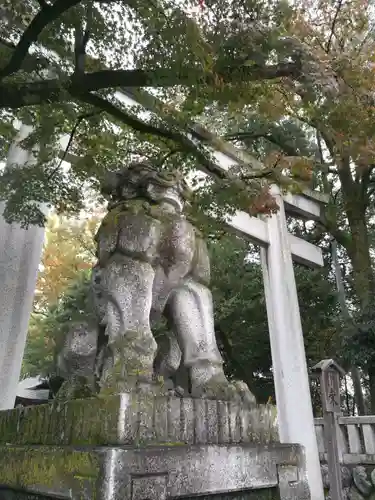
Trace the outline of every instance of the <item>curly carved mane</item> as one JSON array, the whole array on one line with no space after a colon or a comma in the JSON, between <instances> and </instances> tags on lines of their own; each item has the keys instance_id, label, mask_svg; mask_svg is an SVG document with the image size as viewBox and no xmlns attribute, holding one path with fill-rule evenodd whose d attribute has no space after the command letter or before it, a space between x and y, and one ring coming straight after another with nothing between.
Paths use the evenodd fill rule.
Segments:
<instances>
[{"instance_id":1,"label":"curly carved mane","mask_svg":"<svg viewBox=\"0 0 375 500\"><path fill-rule=\"evenodd\" d=\"M121 197L119 193L122 187L128 186L136 192L142 197L145 187L151 182L165 188L171 188L176 187L184 199L187 200L191 197L191 191L183 177L182 173L178 171L164 171L156 170L150 163L132 163L127 167L113 171L107 171L106 176L102 184L102 194L112 198Z\"/></svg>"}]
</instances>

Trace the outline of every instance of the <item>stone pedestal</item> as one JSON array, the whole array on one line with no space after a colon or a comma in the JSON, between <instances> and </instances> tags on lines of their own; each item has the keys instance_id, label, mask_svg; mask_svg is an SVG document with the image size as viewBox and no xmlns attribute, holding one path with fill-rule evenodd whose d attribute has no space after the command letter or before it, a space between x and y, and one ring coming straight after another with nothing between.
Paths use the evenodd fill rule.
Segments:
<instances>
[{"instance_id":1,"label":"stone pedestal","mask_svg":"<svg viewBox=\"0 0 375 500\"><path fill-rule=\"evenodd\" d=\"M122 394L104 399L77 400L58 405L46 405L0 412L0 500L35 498L67 498L91 500L170 500L174 499L241 500L310 500L305 477L304 453L300 445L278 444L271 410L264 406L250 411L238 405L216 401L169 397L154 397L149 395Z\"/></svg>"}]
</instances>

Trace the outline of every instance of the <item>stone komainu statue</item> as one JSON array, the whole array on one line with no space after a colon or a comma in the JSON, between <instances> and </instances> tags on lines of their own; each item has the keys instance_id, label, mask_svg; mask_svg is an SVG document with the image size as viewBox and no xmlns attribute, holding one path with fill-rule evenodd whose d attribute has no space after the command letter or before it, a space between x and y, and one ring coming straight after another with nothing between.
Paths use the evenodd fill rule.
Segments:
<instances>
[{"instance_id":1,"label":"stone komainu statue","mask_svg":"<svg viewBox=\"0 0 375 500\"><path fill-rule=\"evenodd\" d=\"M93 270L92 281L99 327L96 373L99 378L102 393L115 393L128 390L140 384L151 385L155 379L154 366L157 347L151 328L152 320L164 315L169 325L170 349L159 365L157 372L168 379L182 365L189 372L190 392L193 396L229 399L240 396L250 402L254 402L254 398L245 384L241 382L230 384L223 371L223 362L217 346L215 337L212 296L208 287L210 280L210 265L206 245L199 232L183 215L184 205L189 196L189 189L179 173L167 174L159 173L146 164L134 164L118 172L109 172L102 191L109 201L108 211L96 235L98 261Z\"/></svg>"}]
</instances>

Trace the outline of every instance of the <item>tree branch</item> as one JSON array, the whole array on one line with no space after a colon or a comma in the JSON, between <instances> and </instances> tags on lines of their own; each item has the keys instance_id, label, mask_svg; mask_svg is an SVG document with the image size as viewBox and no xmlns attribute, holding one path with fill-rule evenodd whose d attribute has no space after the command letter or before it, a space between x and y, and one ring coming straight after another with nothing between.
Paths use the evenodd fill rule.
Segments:
<instances>
[{"instance_id":1,"label":"tree branch","mask_svg":"<svg viewBox=\"0 0 375 500\"><path fill-rule=\"evenodd\" d=\"M129 114L124 110L100 96L87 92L82 92L82 87L76 83L72 84L70 79L63 87L60 80L52 80L32 83L33 92L30 92L30 87L22 92L19 86L17 93L12 86L0 85L0 107L6 107L10 108L17 107L14 101L17 100L20 105L19 92L23 93L21 103L24 106L40 103L43 95L43 102L52 103L52 102L78 100L89 104L109 114L123 123L140 132L146 134L154 135L174 142L182 146L185 151L195 156L205 171L217 179L226 180L232 182L241 189L247 189L247 185L232 173L223 171L216 163L209 158L209 154L205 152L191 139L183 132L178 130L177 127L158 127L149 123L146 123L136 117ZM251 175L251 179L261 178L270 175L268 171L261 170ZM118 73L116 72L103 72L106 73ZM195 131L190 131L193 135Z\"/></svg>"},{"instance_id":2,"label":"tree branch","mask_svg":"<svg viewBox=\"0 0 375 500\"><path fill-rule=\"evenodd\" d=\"M30 73L39 69L46 68L49 66L50 62L47 58L39 56L33 55L27 55L23 61L20 69L26 72ZM12 43L4 39L0 38L0 47L4 48L5 46L10 51L14 51L16 46Z\"/></svg>"},{"instance_id":3,"label":"tree branch","mask_svg":"<svg viewBox=\"0 0 375 500\"><path fill-rule=\"evenodd\" d=\"M172 156L181 152L182 151L181 148L177 148L171 150L160 158L160 159L155 162L160 166L164 165L165 162Z\"/></svg>"},{"instance_id":4,"label":"tree branch","mask_svg":"<svg viewBox=\"0 0 375 500\"><path fill-rule=\"evenodd\" d=\"M100 112L95 112L87 113L78 117L76 122L71 131L67 145L64 152L58 165L51 173L48 178L48 180L50 180L60 168L68 153L74 138L76 132L81 122L85 119L94 116L102 111L98 111Z\"/></svg>"},{"instance_id":5,"label":"tree branch","mask_svg":"<svg viewBox=\"0 0 375 500\"><path fill-rule=\"evenodd\" d=\"M75 75L83 75L85 70L86 48L90 35L91 26L92 22L92 4L90 4L87 9L86 20L86 27L84 31L80 20L79 20L75 29L75 45L74 49L75 57L75 67L74 71Z\"/></svg>"},{"instance_id":6,"label":"tree branch","mask_svg":"<svg viewBox=\"0 0 375 500\"><path fill-rule=\"evenodd\" d=\"M123 123L142 133L154 135L162 138L174 141L178 140L178 136L167 129L159 128L151 124L146 123L134 116L132 116L125 111L100 96L88 92L79 94L75 97L81 101L91 105L109 114Z\"/></svg>"},{"instance_id":7,"label":"tree branch","mask_svg":"<svg viewBox=\"0 0 375 500\"><path fill-rule=\"evenodd\" d=\"M343 0L338 0L338 3L334 17L332 22L330 34L327 44L326 49L326 53L328 54L330 50L333 37L335 33L334 34L336 24L338 17L340 11L342 6Z\"/></svg>"},{"instance_id":8,"label":"tree branch","mask_svg":"<svg viewBox=\"0 0 375 500\"><path fill-rule=\"evenodd\" d=\"M237 139L241 140L248 139L256 139L263 138L275 145L285 152L289 156L298 156L297 152L293 147L289 146L278 139L275 135L270 132L259 133L245 132L236 133L228 134L223 137L226 139L233 140Z\"/></svg>"},{"instance_id":9,"label":"tree branch","mask_svg":"<svg viewBox=\"0 0 375 500\"><path fill-rule=\"evenodd\" d=\"M337 242L347 250L348 250L351 242L348 237L348 233L343 230L338 228L337 224L329 217L327 217L327 214L323 212L321 218L321 225L325 228L327 232L331 234Z\"/></svg>"},{"instance_id":10,"label":"tree branch","mask_svg":"<svg viewBox=\"0 0 375 500\"><path fill-rule=\"evenodd\" d=\"M85 62L85 55L86 53L84 41L84 32L81 24L78 24L75 29L75 42L74 46L75 66L74 71L75 75L84 74Z\"/></svg>"},{"instance_id":11,"label":"tree branch","mask_svg":"<svg viewBox=\"0 0 375 500\"><path fill-rule=\"evenodd\" d=\"M65 79L48 79L40 81L27 83L10 83L0 84L0 108L7 108L16 109L26 106L52 102L62 102L68 98L67 93L72 93L83 90L90 92L105 89L113 89L121 87L169 87L179 85L189 86L203 84L214 84L214 77L196 69L182 68L179 73L166 68L151 70L136 69L132 70L103 70L90 73L74 75ZM267 66L263 68L245 67L241 74L242 79L249 81L267 79L274 79L289 73L289 75L295 71L295 63ZM225 84L238 80L238 69L233 71L219 74Z\"/></svg>"},{"instance_id":12,"label":"tree branch","mask_svg":"<svg viewBox=\"0 0 375 500\"><path fill-rule=\"evenodd\" d=\"M367 194L368 188L370 184L371 174L375 167L375 165L369 165L365 168L361 167L356 167L361 170L360 182L361 186L361 192L362 196L365 200L366 206L368 202L367 198Z\"/></svg>"},{"instance_id":13,"label":"tree branch","mask_svg":"<svg viewBox=\"0 0 375 500\"><path fill-rule=\"evenodd\" d=\"M203 150L182 131L169 129L165 127L157 127L154 125L146 123L135 117L130 115L112 103L97 95L87 93L78 95L77 99L92 105L111 115L132 128L142 133L154 135L174 142L182 146L182 149L188 153L194 155L203 169L217 180L225 180L231 183L241 190L246 190L249 186L236 175L229 171L225 171L210 159L210 155ZM249 174L248 180L252 180L266 177L273 173L265 169Z\"/></svg>"},{"instance_id":14,"label":"tree branch","mask_svg":"<svg viewBox=\"0 0 375 500\"><path fill-rule=\"evenodd\" d=\"M130 115L118 107L114 104L95 94L85 93L77 96L78 100L85 102L94 106L109 114L120 121L141 133L153 135L181 144L186 151L195 155L206 169L217 178L227 178L224 172L201 151L189 138L182 133L177 131L173 131L163 127L158 127L152 124L146 123L134 116Z\"/></svg>"},{"instance_id":15,"label":"tree branch","mask_svg":"<svg viewBox=\"0 0 375 500\"><path fill-rule=\"evenodd\" d=\"M50 5L45 2L41 2L42 8L34 18L24 32L12 55L10 60L0 72L0 80L12 74L20 69L24 60L28 53L29 49L33 43L37 41L39 36L46 27L60 17L65 12L81 2L81 0L57 0L52 4ZM96 0L102 3L109 3L116 0Z\"/></svg>"},{"instance_id":16,"label":"tree branch","mask_svg":"<svg viewBox=\"0 0 375 500\"><path fill-rule=\"evenodd\" d=\"M55 21L64 13L81 2L81 0L57 0L52 4L48 4L44 1L41 9L31 22L24 32L11 57L10 60L0 72L0 80L14 73L20 69L24 59L27 55L32 44L35 43L42 32L48 25ZM277 65L263 66L246 66L235 64L234 66L233 61L228 61L228 63L220 64L216 71L217 75L225 81L232 81L236 79L242 78L246 80L253 79L271 79L288 76L299 76L301 71L300 62L286 63L281 63ZM162 86L167 86L181 84L187 79L191 70L185 71L185 76L182 81L178 78L168 82L170 75L166 74L167 80ZM126 0L126 4L136 7L136 0ZM111 3L117 0L96 0L100 3ZM201 76L201 79L206 80L205 76ZM86 90L94 90L96 89L90 88ZM216 78L212 76L213 82ZM99 88L105 88L103 85Z\"/></svg>"}]
</instances>

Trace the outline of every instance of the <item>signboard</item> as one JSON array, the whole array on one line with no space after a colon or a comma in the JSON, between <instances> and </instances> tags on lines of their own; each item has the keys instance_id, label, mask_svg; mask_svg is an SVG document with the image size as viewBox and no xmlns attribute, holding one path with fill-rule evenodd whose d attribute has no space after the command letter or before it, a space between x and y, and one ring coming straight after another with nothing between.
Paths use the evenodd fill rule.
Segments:
<instances>
[{"instance_id":1,"label":"signboard","mask_svg":"<svg viewBox=\"0 0 375 500\"><path fill-rule=\"evenodd\" d=\"M322 392L324 409L326 412L337 413L341 412L340 403L340 378L339 373L335 370L331 370L327 370L322 372L322 376L321 380L322 384Z\"/></svg>"}]
</instances>

